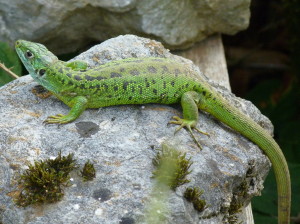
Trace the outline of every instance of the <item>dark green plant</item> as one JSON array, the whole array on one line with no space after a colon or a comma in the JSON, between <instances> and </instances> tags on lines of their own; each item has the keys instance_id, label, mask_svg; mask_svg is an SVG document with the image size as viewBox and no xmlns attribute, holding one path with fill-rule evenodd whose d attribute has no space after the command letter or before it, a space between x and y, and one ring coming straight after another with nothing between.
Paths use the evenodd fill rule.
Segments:
<instances>
[{"instance_id":1,"label":"dark green plant","mask_svg":"<svg viewBox=\"0 0 300 224\"><path fill-rule=\"evenodd\" d=\"M157 168L153 172L153 177L159 182L163 183L168 186L174 191L177 187L190 182L186 177L187 175L191 173L190 168L192 164L191 158L186 159L186 154L178 151L166 145L162 145L162 149L158 149L158 151L153 161L153 165Z\"/></svg>"},{"instance_id":2,"label":"dark green plant","mask_svg":"<svg viewBox=\"0 0 300 224\"><path fill-rule=\"evenodd\" d=\"M76 162L73 158L73 154L69 154L68 156L61 156L61 151L58 156L54 159L48 159L44 161L35 161L33 165L29 165L29 167L20 177L19 183L22 189L21 193L18 196L15 201L17 205L24 207L33 204L47 202L55 202L60 200L64 195L62 187L69 179L69 173L76 168Z\"/></svg>"},{"instance_id":3,"label":"dark green plant","mask_svg":"<svg viewBox=\"0 0 300 224\"><path fill-rule=\"evenodd\" d=\"M191 202L196 210L200 212L201 212L205 209L206 203L206 201L201 199L200 198L203 193L199 188L195 187L191 188L189 187L185 190L184 194L184 198L185 197L187 201Z\"/></svg>"},{"instance_id":4,"label":"dark green plant","mask_svg":"<svg viewBox=\"0 0 300 224\"><path fill-rule=\"evenodd\" d=\"M8 43L2 42L0 42L0 63L2 63L15 74L20 76L22 72L22 66L20 61L14 49L9 46ZM14 78L9 75L3 68L0 68L0 86L1 86L13 80Z\"/></svg>"},{"instance_id":5,"label":"dark green plant","mask_svg":"<svg viewBox=\"0 0 300 224\"><path fill-rule=\"evenodd\" d=\"M96 176L96 172L93 164L88 161L84 164L83 170L82 168L82 171L80 171L81 175L82 176L84 181L89 181L93 180Z\"/></svg>"}]
</instances>

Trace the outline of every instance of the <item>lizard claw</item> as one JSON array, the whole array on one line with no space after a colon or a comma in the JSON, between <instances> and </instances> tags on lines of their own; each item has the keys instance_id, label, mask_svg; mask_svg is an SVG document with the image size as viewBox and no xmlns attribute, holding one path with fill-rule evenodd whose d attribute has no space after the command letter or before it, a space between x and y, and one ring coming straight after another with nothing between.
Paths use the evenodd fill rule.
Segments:
<instances>
[{"instance_id":1,"label":"lizard claw","mask_svg":"<svg viewBox=\"0 0 300 224\"><path fill-rule=\"evenodd\" d=\"M200 130L199 129L195 127L197 123L197 121L191 120L183 119L177 116L174 116L172 117L174 120L169 121L168 124L174 124L181 125L175 130L174 134L175 134L184 127L188 130L191 135L193 139L200 149L201 150L202 150L202 146L201 145L197 140L194 135L192 129L194 129L200 133L205 135L209 136L209 134Z\"/></svg>"},{"instance_id":2,"label":"lizard claw","mask_svg":"<svg viewBox=\"0 0 300 224\"><path fill-rule=\"evenodd\" d=\"M43 123L46 124L64 124L69 122L72 121L69 116L61 114L56 114L58 115L53 115L48 117Z\"/></svg>"}]
</instances>

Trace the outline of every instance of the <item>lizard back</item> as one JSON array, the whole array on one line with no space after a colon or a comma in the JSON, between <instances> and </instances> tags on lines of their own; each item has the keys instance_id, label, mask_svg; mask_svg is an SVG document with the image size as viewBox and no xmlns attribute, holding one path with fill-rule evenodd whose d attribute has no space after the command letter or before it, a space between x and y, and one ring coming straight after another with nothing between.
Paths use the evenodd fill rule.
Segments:
<instances>
[{"instance_id":1,"label":"lizard back","mask_svg":"<svg viewBox=\"0 0 300 224\"><path fill-rule=\"evenodd\" d=\"M136 104L155 103L170 104L179 102L183 93L194 90L198 92L203 84L203 80L200 81L199 75L182 63L178 63L166 58L133 58L110 62L97 67L82 71L75 71L68 67L60 63L52 66L52 70L49 75L49 79L54 79L56 86L60 86L60 92L56 93L57 97L67 104L70 100L70 96L81 95L87 97L89 102L87 108L95 108L113 105L124 104Z\"/></svg>"}]
</instances>

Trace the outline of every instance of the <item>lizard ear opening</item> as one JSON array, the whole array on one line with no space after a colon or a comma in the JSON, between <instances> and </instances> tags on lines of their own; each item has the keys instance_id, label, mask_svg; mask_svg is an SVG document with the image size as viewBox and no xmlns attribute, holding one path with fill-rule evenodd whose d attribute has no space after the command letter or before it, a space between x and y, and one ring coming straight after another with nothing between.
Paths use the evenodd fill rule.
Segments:
<instances>
[{"instance_id":1,"label":"lizard ear opening","mask_svg":"<svg viewBox=\"0 0 300 224\"><path fill-rule=\"evenodd\" d=\"M42 76L46 73L46 70L44 69L40 69L38 72L39 75Z\"/></svg>"}]
</instances>

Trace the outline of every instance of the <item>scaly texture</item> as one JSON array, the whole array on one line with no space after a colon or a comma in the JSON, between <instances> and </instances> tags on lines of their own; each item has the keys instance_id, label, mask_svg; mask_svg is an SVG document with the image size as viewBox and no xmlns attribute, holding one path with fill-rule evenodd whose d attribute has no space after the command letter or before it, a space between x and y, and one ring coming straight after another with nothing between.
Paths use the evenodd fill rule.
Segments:
<instances>
[{"instance_id":1,"label":"scaly texture","mask_svg":"<svg viewBox=\"0 0 300 224\"><path fill-rule=\"evenodd\" d=\"M181 125L177 131L184 127L188 129L196 143L201 147L192 132L192 128L199 131L196 127L198 119L198 108L209 113L258 145L271 161L274 168L278 189L278 223L283 224L289 223L291 192L289 170L284 156L279 146L267 132L250 118L231 105L204 80L194 72L183 65L170 59L164 58L133 58L115 61L87 70L87 64L81 61L67 63L59 60L43 45L27 41L19 40L16 44L16 51L27 69L34 79L71 108L68 115L59 114L48 118L45 123L67 123L77 119L86 108L96 108L122 104L135 104L156 103L169 104L181 102L183 110L183 118L175 117L170 123Z\"/></svg>"}]
</instances>

